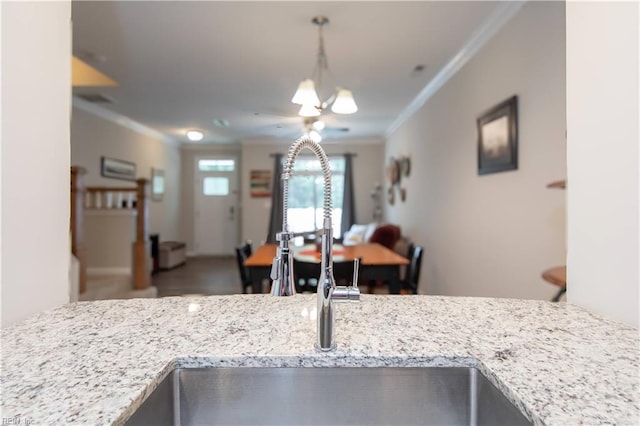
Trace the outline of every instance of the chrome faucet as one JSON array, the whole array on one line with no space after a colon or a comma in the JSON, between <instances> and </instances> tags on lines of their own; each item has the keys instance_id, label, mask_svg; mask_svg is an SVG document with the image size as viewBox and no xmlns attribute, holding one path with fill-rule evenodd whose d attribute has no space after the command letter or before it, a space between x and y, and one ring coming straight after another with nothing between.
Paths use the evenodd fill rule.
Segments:
<instances>
[{"instance_id":1,"label":"chrome faucet","mask_svg":"<svg viewBox=\"0 0 640 426\"><path fill-rule=\"evenodd\" d=\"M288 210L288 198L289 180L292 176L295 160L304 147L310 149L320 162L323 174L324 192L322 241L321 248L321 273L318 280L317 293L317 340L315 346L319 351L330 351L336 348L334 335L335 323L335 309L334 302L359 301L360 297L360 292L357 286L358 279L359 259L354 260L354 272L352 286L336 286L333 271L332 249L333 237L331 217L332 210L331 199L331 171L326 154L319 144L306 137L302 137L291 145L288 152L282 175L283 189L283 226L282 231L276 235L279 246L273 262L270 276L272 280L271 296L289 296L296 295L293 266L293 254L291 250L290 243L294 235L289 229L287 216Z\"/></svg>"}]
</instances>

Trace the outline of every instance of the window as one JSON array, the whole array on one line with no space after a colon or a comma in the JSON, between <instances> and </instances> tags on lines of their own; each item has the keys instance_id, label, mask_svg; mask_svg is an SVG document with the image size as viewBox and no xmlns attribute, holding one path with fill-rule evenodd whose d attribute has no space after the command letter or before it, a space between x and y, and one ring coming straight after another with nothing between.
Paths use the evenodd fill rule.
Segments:
<instances>
[{"instance_id":1,"label":"window","mask_svg":"<svg viewBox=\"0 0 640 426\"><path fill-rule=\"evenodd\" d=\"M292 232L300 233L307 232L311 233L323 227L323 202L324 198L323 177L320 162L315 157L299 156L294 165L294 172L289 184L289 196L288 201L289 205L288 216L289 227ZM342 235L340 231L344 190L344 177L345 161L343 157L331 157L329 161L332 172L332 203L333 209L332 222L334 238L338 238Z\"/></svg>"},{"instance_id":2,"label":"window","mask_svg":"<svg viewBox=\"0 0 640 426\"><path fill-rule=\"evenodd\" d=\"M152 168L152 181L151 179L152 185L151 184L152 192L152 199L156 201L161 201L163 197L165 190L165 175L163 170Z\"/></svg>"},{"instance_id":3,"label":"window","mask_svg":"<svg viewBox=\"0 0 640 426\"><path fill-rule=\"evenodd\" d=\"M208 172L220 172L235 171L235 159L202 159L198 161L198 167L199 171Z\"/></svg>"},{"instance_id":4,"label":"window","mask_svg":"<svg viewBox=\"0 0 640 426\"><path fill-rule=\"evenodd\" d=\"M225 196L229 195L229 179L225 177L204 177L203 180L203 195L208 196Z\"/></svg>"}]
</instances>

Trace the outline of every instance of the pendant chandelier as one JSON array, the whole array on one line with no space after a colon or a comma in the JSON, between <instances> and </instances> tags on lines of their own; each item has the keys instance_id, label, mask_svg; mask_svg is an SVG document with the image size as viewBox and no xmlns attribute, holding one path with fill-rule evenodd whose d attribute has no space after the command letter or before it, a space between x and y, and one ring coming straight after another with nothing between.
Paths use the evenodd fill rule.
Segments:
<instances>
[{"instance_id":1,"label":"pendant chandelier","mask_svg":"<svg viewBox=\"0 0 640 426\"><path fill-rule=\"evenodd\" d=\"M323 121L313 117L304 117L304 128L303 137L308 137L316 143L320 143L323 139L320 133L325 127L325 123Z\"/></svg>"},{"instance_id":2,"label":"pendant chandelier","mask_svg":"<svg viewBox=\"0 0 640 426\"><path fill-rule=\"evenodd\" d=\"M355 113L358 109L350 90L336 86L334 90L326 100L321 101L318 93L322 94L323 77L327 76L331 83L335 82L329 69L327 57L324 49L323 30L323 26L329 22L328 18L324 16L317 16L312 19L312 23L318 26L319 30L319 47L315 67L311 78L307 78L300 83L296 92L292 99L292 103L301 105L298 115L305 117L315 117L320 115L327 107L331 106L331 111L338 114L350 114Z\"/></svg>"}]
</instances>

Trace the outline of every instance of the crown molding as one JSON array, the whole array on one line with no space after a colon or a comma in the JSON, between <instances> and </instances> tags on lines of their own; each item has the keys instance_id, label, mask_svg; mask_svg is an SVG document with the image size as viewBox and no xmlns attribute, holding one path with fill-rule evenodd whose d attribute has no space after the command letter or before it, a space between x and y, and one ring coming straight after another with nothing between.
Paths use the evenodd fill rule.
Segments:
<instances>
[{"instance_id":1,"label":"crown molding","mask_svg":"<svg viewBox=\"0 0 640 426\"><path fill-rule=\"evenodd\" d=\"M236 142L230 143L185 143L187 142L181 144L180 148L184 151L200 151L204 152L208 151L218 153L240 153L240 143Z\"/></svg>"},{"instance_id":2,"label":"crown molding","mask_svg":"<svg viewBox=\"0 0 640 426\"><path fill-rule=\"evenodd\" d=\"M506 1L501 3L492 14L472 35L462 47L452 58L427 84L412 101L398 116L385 132L385 136L388 138L404 123L410 118L471 59L495 34L499 32L510 19L520 10L527 0L519 1Z\"/></svg>"},{"instance_id":3,"label":"crown molding","mask_svg":"<svg viewBox=\"0 0 640 426\"><path fill-rule=\"evenodd\" d=\"M75 96L72 96L72 106L91 114L99 117L140 134L160 140L169 145L180 147L180 142L175 140L152 128L138 122L128 117L86 101Z\"/></svg>"},{"instance_id":4,"label":"crown molding","mask_svg":"<svg viewBox=\"0 0 640 426\"><path fill-rule=\"evenodd\" d=\"M352 145L380 145L385 143L384 137L378 136L367 136L359 137L351 137L336 139L331 138L323 139L320 144L324 146L331 145L345 144ZM288 138L290 139L271 137L259 137L255 138L248 138L240 141L240 146L270 146L281 145L286 147L291 145L298 138Z\"/></svg>"}]
</instances>

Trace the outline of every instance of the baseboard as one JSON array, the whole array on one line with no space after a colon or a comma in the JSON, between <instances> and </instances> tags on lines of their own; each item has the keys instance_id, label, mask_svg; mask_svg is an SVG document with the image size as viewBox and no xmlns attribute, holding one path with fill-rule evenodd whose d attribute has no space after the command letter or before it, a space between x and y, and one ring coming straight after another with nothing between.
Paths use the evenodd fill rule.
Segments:
<instances>
[{"instance_id":1,"label":"baseboard","mask_svg":"<svg viewBox=\"0 0 640 426\"><path fill-rule=\"evenodd\" d=\"M125 267L88 267L87 270L87 275L131 275L131 268Z\"/></svg>"},{"instance_id":2,"label":"baseboard","mask_svg":"<svg viewBox=\"0 0 640 426\"><path fill-rule=\"evenodd\" d=\"M137 217L137 211L133 209L123 208L108 208L85 208L84 212L86 216L124 216Z\"/></svg>"}]
</instances>

